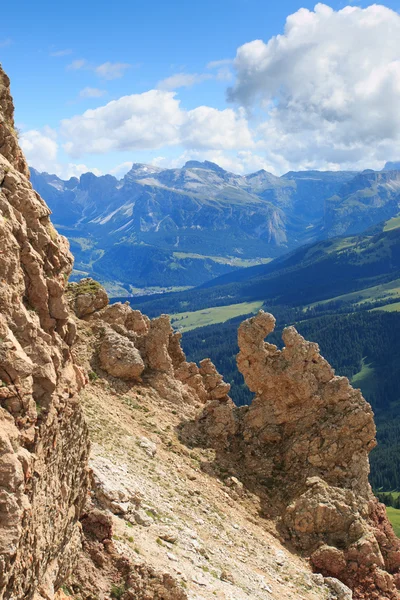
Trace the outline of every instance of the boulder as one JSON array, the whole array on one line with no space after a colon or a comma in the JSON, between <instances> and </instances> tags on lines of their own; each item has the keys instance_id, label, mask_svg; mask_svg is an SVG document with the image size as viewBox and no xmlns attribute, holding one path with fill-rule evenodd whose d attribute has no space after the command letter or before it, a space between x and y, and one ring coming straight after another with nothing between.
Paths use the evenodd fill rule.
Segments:
<instances>
[{"instance_id":1,"label":"boulder","mask_svg":"<svg viewBox=\"0 0 400 600\"><path fill-rule=\"evenodd\" d=\"M72 307L75 313L78 318L83 318L96 312L107 306L109 301L106 290L97 282L90 278L86 278L77 283L72 282L68 286L68 295L71 301Z\"/></svg>"},{"instance_id":2,"label":"boulder","mask_svg":"<svg viewBox=\"0 0 400 600\"><path fill-rule=\"evenodd\" d=\"M111 329L107 329L105 333L100 347L99 356L101 367L112 376L127 380L138 379L141 375L145 367L144 363L138 350L132 341Z\"/></svg>"}]
</instances>

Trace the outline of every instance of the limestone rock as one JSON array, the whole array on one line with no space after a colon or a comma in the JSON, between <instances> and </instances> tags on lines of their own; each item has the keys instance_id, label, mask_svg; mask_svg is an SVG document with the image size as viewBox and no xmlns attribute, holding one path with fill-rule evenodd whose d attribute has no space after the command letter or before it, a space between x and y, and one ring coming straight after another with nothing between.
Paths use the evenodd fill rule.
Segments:
<instances>
[{"instance_id":1,"label":"limestone rock","mask_svg":"<svg viewBox=\"0 0 400 600\"><path fill-rule=\"evenodd\" d=\"M9 81L0 66L0 395L2 407L0 411L0 598L20 600L52 596L76 563L81 543L79 519L86 497L88 485L87 461L89 448L88 434L76 393L79 387L69 345L72 337L64 286L72 269L72 260L67 241L56 232L49 219L50 210L30 185L27 164L19 147L13 119L13 105L9 90Z\"/></svg>"},{"instance_id":2,"label":"limestone rock","mask_svg":"<svg viewBox=\"0 0 400 600\"><path fill-rule=\"evenodd\" d=\"M200 373L203 379L204 385L209 395L210 399L221 399L227 396L230 390L230 384L225 383L222 376L218 373L214 365L210 359L206 358L200 362Z\"/></svg>"},{"instance_id":3,"label":"limestone rock","mask_svg":"<svg viewBox=\"0 0 400 600\"><path fill-rule=\"evenodd\" d=\"M101 367L108 373L113 376L123 379L136 379L140 377L145 367L144 363L139 352L132 341L116 332L111 329L107 329L104 335L100 348L99 356Z\"/></svg>"},{"instance_id":4,"label":"limestone rock","mask_svg":"<svg viewBox=\"0 0 400 600\"><path fill-rule=\"evenodd\" d=\"M336 600L353 600L353 595L350 589L346 586L340 581L334 578L329 577L324 580L325 584L331 589L335 596Z\"/></svg>"},{"instance_id":5,"label":"limestone rock","mask_svg":"<svg viewBox=\"0 0 400 600\"><path fill-rule=\"evenodd\" d=\"M400 599L396 586L400 564L400 541L396 538L384 512L374 497L368 482L369 467L368 454L375 445L375 428L372 410L359 391L352 388L347 378L335 376L334 371L321 355L317 344L308 342L291 326L283 331L284 349L280 350L263 339L276 327L273 315L260 311L257 315L243 322L238 331L239 351L237 362L248 386L257 395L249 407L236 408L230 401L218 394L208 403L196 423L189 423L183 430L183 436L190 435L199 443L214 447L217 452L217 462L237 474L243 484L259 496L265 513L279 518L282 534L310 557L312 564L325 576L332 576L353 590L354 598L372 598L373 590L379 588L379 599ZM211 367L207 361L201 366L213 383L207 389L217 389ZM349 597L345 590L341 597Z\"/></svg>"},{"instance_id":6,"label":"limestone rock","mask_svg":"<svg viewBox=\"0 0 400 600\"><path fill-rule=\"evenodd\" d=\"M178 532L170 527L163 526L165 527L160 527L158 530L158 536L161 540L174 544L177 542L178 538Z\"/></svg>"},{"instance_id":7,"label":"limestone rock","mask_svg":"<svg viewBox=\"0 0 400 600\"><path fill-rule=\"evenodd\" d=\"M122 327L127 333L132 332L138 336L142 336L148 334L150 320L147 316L142 314L139 310L131 310L129 303L122 304L118 302L108 306L97 313L98 318L114 327L117 326Z\"/></svg>"},{"instance_id":8,"label":"limestone rock","mask_svg":"<svg viewBox=\"0 0 400 600\"><path fill-rule=\"evenodd\" d=\"M132 513L133 517L137 524L138 524L145 527L149 527L154 523L154 519L145 512L145 510L140 508L141 509L134 510Z\"/></svg>"},{"instance_id":9,"label":"limestone rock","mask_svg":"<svg viewBox=\"0 0 400 600\"><path fill-rule=\"evenodd\" d=\"M139 446L145 450L146 454L152 458L156 455L157 451L157 447L155 443L145 437L141 437L139 441Z\"/></svg>"},{"instance_id":10,"label":"limestone rock","mask_svg":"<svg viewBox=\"0 0 400 600\"><path fill-rule=\"evenodd\" d=\"M102 309L108 304L108 297L104 288L97 282L90 278L86 278L77 283L70 283L68 287L68 294L71 300L73 310L78 318L82 318Z\"/></svg>"}]
</instances>

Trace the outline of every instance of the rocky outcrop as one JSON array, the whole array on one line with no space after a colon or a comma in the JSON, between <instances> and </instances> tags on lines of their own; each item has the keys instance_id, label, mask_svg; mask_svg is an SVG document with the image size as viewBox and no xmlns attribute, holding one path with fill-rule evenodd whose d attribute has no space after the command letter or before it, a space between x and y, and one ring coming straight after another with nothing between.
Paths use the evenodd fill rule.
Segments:
<instances>
[{"instance_id":1,"label":"rocky outcrop","mask_svg":"<svg viewBox=\"0 0 400 600\"><path fill-rule=\"evenodd\" d=\"M359 391L352 388L347 378L335 376L332 368L319 353L318 345L304 340L292 326L283 331L284 349L280 350L274 345L263 341L276 325L272 315L260 311L258 315L243 322L238 335L240 352L236 360L248 386L256 395L250 407L236 408L227 397L213 399L205 408L195 427L187 425L191 435L196 434L198 441L214 447L217 451L217 461L260 497L264 514L277 517L282 536L309 556L314 567L324 575L339 579L353 590L354 598L399 598L400 542L395 536L384 509L373 496L368 480L369 469L368 454L375 445L375 428L372 410Z\"/></svg>"},{"instance_id":2,"label":"rocky outcrop","mask_svg":"<svg viewBox=\"0 0 400 600\"><path fill-rule=\"evenodd\" d=\"M108 297L101 285L97 282L89 278L84 278L79 283L71 282L68 286L68 296L73 310L78 317L82 318L95 312L107 306L108 302Z\"/></svg>"},{"instance_id":3,"label":"rocky outcrop","mask_svg":"<svg viewBox=\"0 0 400 600\"><path fill-rule=\"evenodd\" d=\"M144 370L144 364L139 352L132 341L116 332L110 329L105 332L100 348L99 356L101 367L108 373L113 376L123 379L138 379Z\"/></svg>"},{"instance_id":4,"label":"rocky outcrop","mask_svg":"<svg viewBox=\"0 0 400 600\"><path fill-rule=\"evenodd\" d=\"M108 303L107 293L99 284L89 279L85 279L69 288L70 301L76 317L75 324L79 334L77 344L75 344L76 360L87 371L97 373L101 376L107 374L113 378L133 384L140 382L151 385L161 396L170 402L181 405L200 405L215 398L228 398L230 385L225 383L213 364L209 359L202 360L199 367L194 363L188 363L180 344L181 334L173 331L168 314L151 320L137 310L133 310L128 303L123 304L119 302L97 309L91 303L92 310L83 314L80 308L82 305L81 296L88 297L87 288L95 290L94 296L100 297ZM120 390L120 381L113 381ZM89 345L87 335L93 336Z\"/></svg>"},{"instance_id":5,"label":"rocky outcrop","mask_svg":"<svg viewBox=\"0 0 400 600\"><path fill-rule=\"evenodd\" d=\"M28 169L18 144L13 117L13 106L8 79L0 67L0 472L0 599L26 600L52 597L54 590L59 587L74 565L80 543L79 517L86 498L87 484L88 433L76 395L82 382L81 370L72 362L70 348L74 335L74 324L70 318L64 290L73 263L67 241L57 234L49 219L50 211L41 198L34 192L28 179Z\"/></svg>"}]
</instances>

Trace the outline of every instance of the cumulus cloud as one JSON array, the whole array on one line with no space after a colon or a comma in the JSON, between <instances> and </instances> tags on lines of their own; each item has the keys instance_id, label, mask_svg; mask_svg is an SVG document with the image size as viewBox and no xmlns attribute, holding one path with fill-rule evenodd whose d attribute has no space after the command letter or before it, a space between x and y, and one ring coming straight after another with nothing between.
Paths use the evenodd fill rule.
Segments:
<instances>
[{"instance_id":1,"label":"cumulus cloud","mask_svg":"<svg viewBox=\"0 0 400 600\"><path fill-rule=\"evenodd\" d=\"M151 90L147 92L123 97L106 105L62 121L60 130L67 140L63 148L72 156L79 156L85 153L105 153L111 151L139 150L160 148L164 146L181 145L192 148L244 148L253 146L252 137L243 111L235 111L230 108L222 111L204 106L188 111L182 110L174 92L159 90Z\"/></svg>"},{"instance_id":2,"label":"cumulus cloud","mask_svg":"<svg viewBox=\"0 0 400 600\"><path fill-rule=\"evenodd\" d=\"M205 106L201 106L186 113L184 122L181 128L181 139L183 144L191 148L203 148L224 149L245 148L253 146L254 142L245 117L243 111L237 112L231 109L219 110Z\"/></svg>"},{"instance_id":3,"label":"cumulus cloud","mask_svg":"<svg viewBox=\"0 0 400 600\"><path fill-rule=\"evenodd\" d=\"M90 87L86 87L80 91L79 96L82 98L98 98L103 96L107 93L106 90Z\"/></svg>"},{"instance_id":4,"label":"cumulus cloud","mask_svg":"<svg viewBox=\"0 0 400 600\"><path fill-rule=\"evenodd\" d=\"M365 9L349 5L338 12L323 4L317 4L314 10L301 9L287 18L284 33L267 41L255 40L239 47L235 60L236 82L228 92L228 98L258 114L261 108L264 120L258 131L266 152L287 165L332 166L365 164L376 166L387 158L397 156L400 137L400 58L399 54L400 16L385 6L373 5Z\"/></svg>"},{"instance_id":5,"label":"cumulus cloud","mask_svg":"<svg viewBox=\"0 0 400 600\"><path fill-rule=\"evenodd\" d=\"M61 131L68 141L65 145L65 149L71 156L78 156L85 152L104 153L113 150L149 149L177 143L179 128L182 122L182 115L174 93L154 90L140 94L126 96L93 110L87 110L83 114L61 121Z\"/></svg>"},{"instance_id":6,"label":"cumulus cloud","mask_svg":"<svg viewBox=\"0 0 400 600\"><path fill-rule=\"evenodd\" d=\"M44 171L52 174L56 174L63 179L68 179L73 176L79 177L82 173L90 171L97 175L101 174L100 170L96 168L90 168L84 164L66 163L60 163L58 159L58 153L59 147L56 138L56 134L50 127L45 127L43 131L35 130L30 130L25 132L21 135L20 142L21 147L25 155L29 165L40 171Z\"/></svg>"},{"instance_id":7,"label":"cumulus cloud","mask_svg":"<svg viewBox=\"0 0 400 600\"><path fill-rule=\"evenodd\" d=\"M46 171L56 162L58 150L58 145L53 136L51 136L38 130L30 130L21 134L20 143L21 147L24 152L29 164L38 170L42 171Z\"/></svg>"},{"instance_id":8,"label":"cumulus cloud","mask_svg":"<svg viewBox=\"0 0 400 600\"><path fill-rule=\"evenodd\" d=\"M0 47L3 48L9 46L13 44L13 40L10 38L7 38L0 40Z\"/></svg>"},{"instance_id":9,"label":"cumulus cloud","mask_svg":"<svg viewBox=\"0 0 400 600\"><path fill-rule=\"evenodd\" d=\"M56 165L56 173L61 179L67 180L74 176L79 178L82 174L90 172L97 176L102 175L102 171L97 168L89 167L84 164L67 163L62 165Z\"/></svg>"},{"instance_id":10,"label":"cumulus cloud","mask_svg":"<svg viewBox=\"0 0 400 600\"><path fill-rule=\"evenodd\" d=\"M119 63L117 62L113 63L108 61L96 67L95 66L95 70L96 74L102 78L109 80L112 80L120 78L124 75L126 70L132 66L127 63Z\"/></svg>"}]
</instances>

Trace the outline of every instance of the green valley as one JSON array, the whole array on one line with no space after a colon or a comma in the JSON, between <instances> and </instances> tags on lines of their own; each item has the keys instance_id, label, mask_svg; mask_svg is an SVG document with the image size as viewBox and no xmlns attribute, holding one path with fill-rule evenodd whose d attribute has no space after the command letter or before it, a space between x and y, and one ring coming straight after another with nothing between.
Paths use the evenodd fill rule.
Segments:
<instances>
[{"instance_id":1,"label":"green valley","mask_svg":"<svg viewBox=\"0 0 400 600\"><path fill-rule=\"evenodd\" d=\"M174 328L182 332L188 331L209 325L219 323L223 323L237 316L255 313L262 307L262 301L256 301L251 303L250 302L210 308L192 312L184 312L171 315L171 322Z\"/></svg>"}]
</instances>

